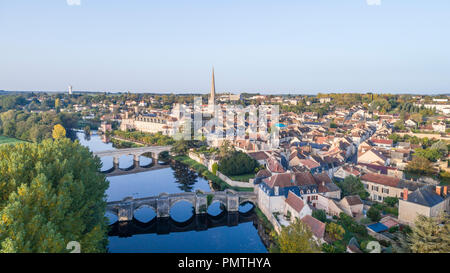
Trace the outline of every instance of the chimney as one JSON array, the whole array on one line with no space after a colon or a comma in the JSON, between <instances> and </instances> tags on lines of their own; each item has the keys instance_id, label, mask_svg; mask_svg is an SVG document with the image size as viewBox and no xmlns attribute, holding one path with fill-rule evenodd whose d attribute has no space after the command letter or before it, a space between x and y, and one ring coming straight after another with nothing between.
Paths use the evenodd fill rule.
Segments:
<instances>
[{"instance_id":1,"label":"chimney","mask_svg":"<svg viewBox=\"0 0 450 273\"><path fill-rule=\"evenodd\" d=\"M443 186L443 194L446 198L448 191L448 190L447 186Z\"/></svg>"},{"instance_id":2,"label":"chimney","mask_svg":"<svg viewBox=\"0 0 450 273\"><path fill-rule=\"evenodd\" d=\"M408 199L408 190L409 189L405 188L403 190L403 200L407 201Z\"/></svg>"},{"instance_id":3,"label":"chimney","mask_svg":"<svg viewBox=\"0 0 450 273\"><path fill-rule=\"evenodd\" d=\"M437 186L435 187L436 193L437 195L441 196L441 186Z\"/></svg>"}]
</instances>

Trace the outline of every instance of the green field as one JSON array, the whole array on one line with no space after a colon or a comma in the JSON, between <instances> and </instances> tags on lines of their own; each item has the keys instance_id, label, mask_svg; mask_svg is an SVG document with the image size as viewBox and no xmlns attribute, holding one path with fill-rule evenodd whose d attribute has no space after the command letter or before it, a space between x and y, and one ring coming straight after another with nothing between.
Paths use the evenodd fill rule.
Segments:
<instances>
[{"instance_id":1,"label":"green field","mask_svg":"<svg viewBox=\"0 0 450 273\"><path fill-rule=\"evenodd\" d=\"M23 142L23 141L17 139L4 136L0 136L0 145L5 144L9 144Z\"/></svg>"}]
</instances>

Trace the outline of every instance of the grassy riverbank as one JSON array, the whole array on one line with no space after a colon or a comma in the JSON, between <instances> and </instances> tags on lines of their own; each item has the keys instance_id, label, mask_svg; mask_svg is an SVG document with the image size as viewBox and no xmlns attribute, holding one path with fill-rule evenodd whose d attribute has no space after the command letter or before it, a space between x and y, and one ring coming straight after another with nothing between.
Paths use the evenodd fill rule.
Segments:
<instances>
[{"instance_id":1,"label":"grassy riverbank","mask_svg":"<svg viewBox=\"0 0 450 273\"><path fill-rule=\"evenodd\" d=\"M189 156L182 155L178 155L180 156L176 156L172 157L172 159L179 162L187 165L194 169L197 173L201 175L207 179L212 181L217 187L218 190L233 189L231 190L242 191L253 191L253 188L249 188L233 187L229 186L228 184L212 173L208 171L208 169L203 165L188 157Z\"/></svg>"},{"instance_id":2,"label":"grassy riverbank","mask_svg":"<svg viewBox=\"0 0 450 273\"><path fill-rule=\"evenodd\" d=\"M0 136L0 145L5 144L12 144L17 143L24 142L24 141L14 138L7 137L5 136Z\"/></svg>"}]
</instances>

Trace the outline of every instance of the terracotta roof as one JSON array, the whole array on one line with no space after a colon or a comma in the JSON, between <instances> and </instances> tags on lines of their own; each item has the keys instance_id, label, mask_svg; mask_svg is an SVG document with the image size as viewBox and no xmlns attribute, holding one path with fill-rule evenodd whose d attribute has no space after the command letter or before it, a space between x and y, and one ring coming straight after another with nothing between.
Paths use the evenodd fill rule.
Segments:
<instances>
[{"instance_id":1,"label":"terracotta roof","mask_svg":"<svg viewBox=\"0 0 450 273\"><path fill-rule=\"evenodd\" d=\"M297 173L294 173L295 177L295 183L297 186L314 185L316 184L316 182L314 178L310 172L301 172Z\"/></svg>"},{"instance_id":2,"label":"terracotta roof","mask_svg":"<svg viewBox=\"0 0 450 273\"><path fill-rule=\"evenodd\" d=\"M325 184L332 183L332 181L329 176L325 173L318 173L313 175L315 180L316 180L317 184L322 184L323 181Z\"/></svg>"},{"instance_id":3,"label":"terracotta roof","mask_svg":"<svg viewBox=\"0 0 450 273\"><path fill-rule=\"evenodd\" d=\"M292 207L295 211L299 212L303 209L304 205L304 203L302 199L291 191L289 191L288 196L286 200L286 203Z\"/></svg>"},{"instance_id":4,"label":"terracotta roof","mask_svg":"<svg viewBox=\"0 0 450 273\"><path fill-rule=\"evenodd\" d=\"M309 215L306 215L300 220L310 227L311 230L315 237L320 239L323 238L325 230L325 223L324 223Z\"/></svg>"},{"instance_id":5,"label":"terracotta roof","mask_svg":"<svg viewBox=\"0 0 450 273\"><path fill-rule=\"evenodd\" d=\"M359 196L357 195L351 195L353 196L348 196L344 197L347 201L350 206L363 204Z\"/></svg>"},{"instance_id":6,"label":"terracotta roof","mask_svg":"<svg viewBox=\"0 0 450 273\"><path fill-rule=\"evenodd\" d=\"M268 169L272 172L279 173L284 173L285 171L285 170L279 161L272 157L269 157L267 160L267 165Z\"/></svg>"},{"instance_id":7,"label":"terracotta roof","mask_svg":"<svg viewBox=\"0 0 450 273\"><path fill-rule=\"evenodd\" d=\"M248 155L256 160L266 160L269 156L264 152L262 151L258 151L260 152L254 152L248 153Z\"/></svg>"},{"instance_id":8,"label":"terracotta roof","mask_svg":"<svg viewBox=\"0 0 450 273\"><path fill-rule=\"evenodd\" d=\"M370 140L374 143L381 144L387 144L391 145L393 144L393 140L389 139L378 139L374 138Z\"/></svg>"},{"instance_id":9,"label":"terracotta roof","mask_svg":"<svg viewBox=\"0 0 450 273\"><path fill-rule=\"evenodd\" d=\"M299 161L301 165L303 165L309 168L310 169L318 167L321 167L319 166L321 165L316 162L312 160L308 159L300 159Z\"/></svg>"},{"instance_id":10,"label":"terracotta roof","mask_svg":"<svg viewBox=\"0 0 450 273\"><path fill-rule=\"evenodd\" d=\"M263 169L259 171L258 172L256 175L256 177L270 177L271 175L271 174L268 170L264 169Z\"/></svg>"},{"instance_id":11,"label":"terracotta roof","mask_svg":"<svg viewBox=\"0 0 450 273\"><path fill-rule=\"evenodd\" d=\"M291 182L291 174L289 173L280 173L282 174L277 174L273 175L265 180L267 185L271 188L275 187L276 186L283 187L287 187L295 185Z\"/></svg>"},{"instance_id":12,"label":"terracotta roof","mask_svg":"<svg viewBox=\"0 0 450 273\"><path fill-rule=\"evenodd\" d=\"M383 185L393 187L397 187L397 186L400 181L400 179L398 178L380 174L370 173L368 173L361 176L361 180Z\"/></svg>"}]
</instances>

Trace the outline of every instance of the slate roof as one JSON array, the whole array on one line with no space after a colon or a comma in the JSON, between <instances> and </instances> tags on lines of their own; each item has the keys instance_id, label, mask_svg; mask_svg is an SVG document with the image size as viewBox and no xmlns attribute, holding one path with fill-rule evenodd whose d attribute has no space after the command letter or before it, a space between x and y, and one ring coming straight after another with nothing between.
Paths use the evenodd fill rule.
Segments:
<instances>
[{"instance_id":1,"label":"slate roof","mask_svg":"<svg viewBox=\"0 0 450 273\"><path fill-rule=\"evenodd\" d=\"M406 201L410 202L429 207L432 207L444 201L444 198L438 195L435 191L433 186L426 186L416 190L408 195L408 200Z\"/></svg>"}]
</instances>

